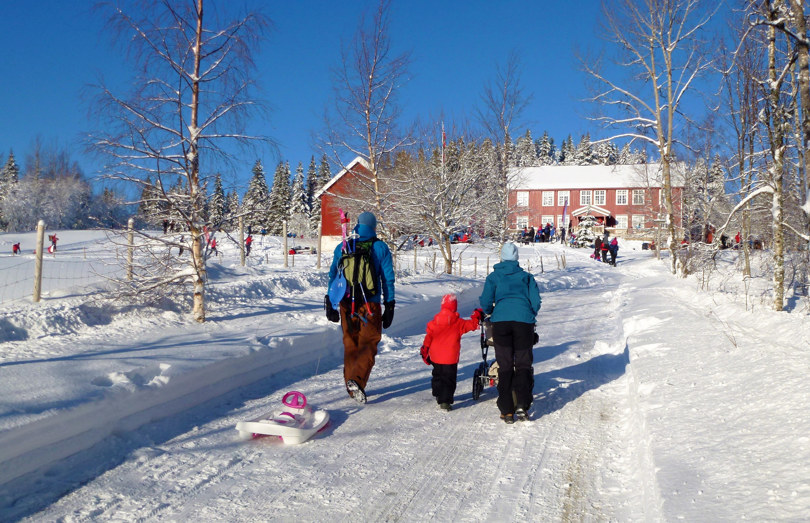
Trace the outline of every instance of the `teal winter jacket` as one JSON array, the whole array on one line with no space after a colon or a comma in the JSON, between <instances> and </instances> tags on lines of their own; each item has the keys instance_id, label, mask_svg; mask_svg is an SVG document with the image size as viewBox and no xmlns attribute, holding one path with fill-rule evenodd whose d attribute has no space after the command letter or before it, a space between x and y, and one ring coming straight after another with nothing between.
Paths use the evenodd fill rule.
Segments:
<instances>
[{"instance_id":1,"label":"teal winter jacket","mask_svg":"<svg viewBox=\"0 0 810 523\"><path fill-rule=\"evenodd\" d=\"M492 272L487 276L482 294L479 300L482 308L486 314L491 314L491 322L512 321L535 324L536 316L541 306L541 299L538 286L532 274L527 272L520 267L518 261L509 260L495 264Z\"/></svg>"}]
</instances>

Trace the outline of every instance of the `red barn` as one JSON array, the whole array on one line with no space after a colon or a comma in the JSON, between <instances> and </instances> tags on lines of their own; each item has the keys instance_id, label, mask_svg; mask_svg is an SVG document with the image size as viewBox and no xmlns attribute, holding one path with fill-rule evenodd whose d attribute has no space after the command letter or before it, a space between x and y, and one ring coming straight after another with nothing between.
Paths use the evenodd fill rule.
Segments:
<instances>
[{"instance_id":1,"label":"red barn","mask_svg":"<svg viewBox=\"0 0 810 523\"><path fill-rule=\"evenodd\" d=\"M517 230L532 226L536 229L548 223L559 226L564 219L576 228L580 216L591 215L619 236L627 236L634 233L641 236L649 234L655 227L660 226L665 210L663 199L660 164L627 165L557 166L528 167L510 170L510 176L514 181L509 185L510 226ZM672 187L676 226L682 228L682 212L683 179L679 164L672 167Z\"/></svg>"},{"instance_id":2,"label":"red barn","mask_svg":"<svg viewBox=\"0 0 810 523\"><path fill-rule=\"evenodd\" d=\"M349 212L352 223L356 217L357 201L372 201L369 199L363 200L363 195L367 192L368 182L372 174L369 168L369 164L361 157L357 157L320 189L315 195L321 201L321 231L325 250L330 244L335 246L341 237L340 209ZM370 204L362 210L370 209Z\"/></svg>"}]
</instances>

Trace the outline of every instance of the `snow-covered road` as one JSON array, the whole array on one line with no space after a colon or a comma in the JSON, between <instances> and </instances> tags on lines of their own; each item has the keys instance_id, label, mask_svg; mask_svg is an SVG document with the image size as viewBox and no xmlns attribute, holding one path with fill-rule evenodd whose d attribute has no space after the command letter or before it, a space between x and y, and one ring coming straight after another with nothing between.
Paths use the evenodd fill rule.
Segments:
<instances>
[{"instance_id":1,"label":"snow-covered road","mask_svg":"<svg viewBox=\"0 0 810 523\"><path fill-rule=\"evenodd\" d=\"M193 428L166 441L138 448L127 460L33 517L37 520L247 520L257 517L268 520L453 521L494 520L508 521L604 519L636 520L657 518L657 505L644 480L653 473L638 466L650 462L637 454L638 429L626 371L628 355L619 319L613 311L622 276L603 266L587 272L591 287L581 288L582 276L571 273L544 283L540 331L542 341L535 350L535 390L534 421L507 426L498 419L494 387L486 388L478 402L471 400L472 373L482 358L477 334L464 337L456 406L450 414L438 410L430 393L430 372L415 353L423 337L418 327L400 337L386 337L369 385L370 403L362 408L350 401L341 387L342 368L286 383L269 380L227 399L234 408L222 404L183 415L195 418L182 423ZM331 413L329 428L302 446L286 446L270 439L239 441L233 428L239 419L252 419L274 408L286 390L303 390L316 406ZM461 310L472 310L480 289L472 288L460 297ZM433 311L428 307L419 322L423 325Z\"/></svg>"}]
</instances>

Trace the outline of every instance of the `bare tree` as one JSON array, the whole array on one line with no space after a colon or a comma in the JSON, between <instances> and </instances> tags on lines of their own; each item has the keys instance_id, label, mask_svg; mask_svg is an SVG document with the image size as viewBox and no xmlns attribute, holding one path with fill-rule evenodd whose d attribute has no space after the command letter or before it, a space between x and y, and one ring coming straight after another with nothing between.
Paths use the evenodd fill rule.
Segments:
<instances>
[{"instance_id":1,"label":"bare tree","mask_svg":"<svg viewBox=\"0 0 810 523\"><path fill-rule=\"evenodd\" d=\"M685 118L685 99L694 90L695 82L708 68L710 63L706 54L702 52L699 37L713 13L705 9L701 0L620 0L602 3L603 17L608 37L614 42L622 54L618 70L627 74L626 78L614 77L601 70L600 63L583 61L584 68L597 82L601 89L591 98L604 109L604 114L596 118L608 127L622 130L609 139L624 138L645 142L657 150L661 159L665 216L672 273L684 276L686 267L678 264L678 248L675 209L673 205L671 166L676 160L675 148L682 130L679 125Z\"/></svg>"},{"instance_id":2,"label":"bare tree","mask_svg":"<svg viewBox=\"0 0 810 523\"><path fill-rule=\"evenodd\" d=\"M509 169L513 162L511 157L512 143L511 135L514 128L522 123L523 114L532 100L532 94L526 92L522 79L523 66L519 54L515 51L511 51L505 63L496 65L495 76L484 86L481 98L482 104L476 110L477 117L482 126L491 137L498 153L497 160L494 164L497 168L492 170L486 182L488 191L495 197L490 208L489 226L493 229L501 242L505 241L508 235L511 210L508 201L509 188L520 175L520 169Z\"/></svg>"},{"instance_id":3,"label":"bare tree","mask_svg":"<svg viewBox=\"0 0 810 523\"><path fill-rule=\"evenodd\" d=\"M133 53L133 69L138 71L132 94L121 96L103 84L99 85L100 115L104 130L92 136L91 146L112 160L106 169L110 176L139 185L172 216L176 216L189 236L187 241L146 235L144 240L153 250L155 241L192 252L183 270L175 263L165 262L160 254L153 257L163 262L144 269L134 281L143 288L157 288L171 283L191 281L193 285L193 316L198 323L205 320L204 292L206 273L204 230L205 172L214 173L216 162L231 159L226 144L246 144L263 138L245 134L244 117L260 107L252 96L251 72L254 65L251 57L268 22L258 13L248 13L232 21L221 21L220 13L204 11L205 0L179 3L169 0L144 0L127 12L117 3L101 6L111 13L112 26L123 40L129 40Z\"/></svg>"},{"instance_id":4,"label":"bare tree","mask_svg":"<svg viewBox=\"0 0 810 523\"><path fill-rule=\"evenodd\" d=\"M393 232L388 229L386 217L402 184L386 178L387 173L381 168L385 158L393 156L397 150L408 143L407 135L400 135L397 124L400 112L396 99L399 90L408 78L409 53L394 55L391 49L389 23L391 0L380 0L369 25L363 16L350 45L341 47L341 65L333 71L334 106L326 115L326 150L338 165L343 165L347 153L365 160L370 174L360 171L353 173L364 190L354 197L356 207L374 206L378 218L379 230L383 239L390 240Z\"/></svg>"},{"instance_id":5,"label":"bare tree","mask_svg":"<svg viewBox=\"0 0 810 523\"><path fill-rule=\"evenodd\" d=\"M435 238L445 263L445 272L451 275L454 261L451 240L452 234L462 228L480 226L483 210L492 204L491 193L481 190L491 171L491 165L483 158L474 138L470 136L456 138L445 145L430 137L442 136L437 129L430 129L421 140L423 146L409 155L400 155L396 167L402 177L410 180L407 193L398 200L403 212L400 218L408 221L415 230ZM432 151L429 155L424 151Z\"/></svg>"}]
</instances>

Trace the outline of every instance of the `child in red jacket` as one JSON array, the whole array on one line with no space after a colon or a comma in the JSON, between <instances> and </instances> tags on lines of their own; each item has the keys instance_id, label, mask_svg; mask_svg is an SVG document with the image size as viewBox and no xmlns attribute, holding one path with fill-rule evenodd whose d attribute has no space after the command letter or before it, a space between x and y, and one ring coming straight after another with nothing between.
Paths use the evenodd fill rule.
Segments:
<instances>
[{"instance_id":1,"label":"child in red jacket","mask_svg":"<svg viewBox=\"0 0 810 523\"><path fill-rule=\"evenodd\" d=\"M425 337L421 349L421 355L426 364L433 365L432 378L432 392L440 408L447 411L451 410L456 387L457 373L460 351L460 340L462 335L478 328L483 313L482 309L476 309L469 320L460 317L457 311L457 299L455 295L449 294L443 297L440 312L427 324Z\"/></svg>"}]
</instances>

